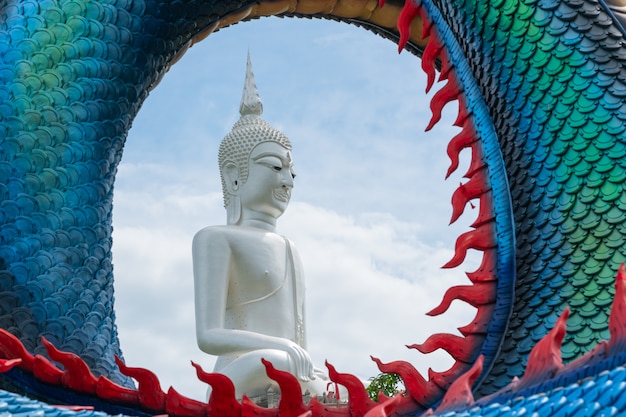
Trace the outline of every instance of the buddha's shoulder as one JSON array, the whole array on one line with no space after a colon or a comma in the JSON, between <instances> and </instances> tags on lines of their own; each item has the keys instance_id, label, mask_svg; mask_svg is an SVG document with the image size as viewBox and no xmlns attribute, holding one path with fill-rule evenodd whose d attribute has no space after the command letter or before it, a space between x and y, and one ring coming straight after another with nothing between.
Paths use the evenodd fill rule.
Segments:
<instances>
[{"instance_id":1,"label":"buddha's shoulder","mask_svg":"<svg viewBox=\"0 0 626 417\"><path fill-rule=\"evenodd\" d=\"M206 227L197 232L194 238L194 242L212 242L219 245L220 243L227 244L244 239L248 240L253 239L260 239L267 235L267 232L263 232L250 228L227 225L222 225L218 226L212 226Z\"/></svg>"}]
</instances>

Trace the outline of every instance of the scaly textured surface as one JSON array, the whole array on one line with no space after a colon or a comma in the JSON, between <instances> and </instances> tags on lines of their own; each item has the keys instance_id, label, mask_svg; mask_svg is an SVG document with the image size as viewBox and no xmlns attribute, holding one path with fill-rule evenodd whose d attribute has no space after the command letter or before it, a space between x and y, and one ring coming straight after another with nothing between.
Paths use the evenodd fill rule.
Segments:
<instances>
[{"instance_id":1,"label":"scaly textured surface","mask_svg":"<svg viewBox=\"0 0 626 417\"><path fill-rule=\"evenodd\" d=\"M571 360L590 350L601 340L608 338L607 321L615 272L624 259L626 196L623 189L626 148L623 137L625 115L622 107L626 93L624 66L626 56L622 34L597 2L568 0L557 2L534 1L462 2L443 2L439 5L446 20L460 30L454 36L464 50L474 79L496 81L499 89L492 91L490 83L484 83L481 88L497 130L510 185L515 222L516 248L516 280L513 312L499 357L481 391L485 392L503 385L522 372L530 349L554 324L559 313L568 305L572 308L562 355L565 361Z\"/></svg>"},{"instance_id":2,"label":"scaly textured surface","mask_svg":"<svg viewBox=\"0 0 626 417\"><path fill-rule=\"evenodd\" d=\"M611 345L612 357L586 363L523 391L524 399L510 399L501 389L523 374L532 349L556 323L559 314L569 305L570 315L561 354L566 363L596 349L600 341L608 339L614 275L626 257L626 197L623 185L626 178L624 131L626 86L624 35L604 5L594 0L409 0L400 14L397 0L375 8L372 2L306 0L255 2L251 1L61 0L5 0L0 6L0 325L18 337L30 353L48 354L39 337L44 335L57 348L80 355L96 376L105 375L122 384L130 384L114 363L120 352L115 326L111 256L111 206L114 177L129 126L145 97L185 48L216 30L246 18L263 15L316 16L358 24L408 46L409 50L423 55L430 84L435 80L431 67L437 59L446 83L432 103L434 124L444 104L458 99L462 104L458 121L464 132L451 143L452 168L459 149L470 147L473 152L472 170L454 198L455 216L472 199L480 199L480 214L472 231L460 238L450 268L460 265L468 248L484 252L482 268L469 274L472 285L450 290L432 314L444 312L451 301L458 298L479 307L476 319L462 329L463 339L440 334L413 346L426 352L442 347L453 352L458 363L447 373L431 375L428 385L405 364L389 365L403 369L418 388L393 403L396 413L418 413L438 402L449 384L480 357L485 359L474 396L500 392L460 415L526 410L556 410L563 415L589 415L589 407L620 413L626 408L619 393L624 383L622 343ZM48 388L34 383L27 374L9 372L7 379L43 396ZM389 14L397 13L399 29L386 25ZM389 407L380 407L371 413L387 413ZM63 378L57 369L50 378Z\"/></svg>"}]
</instances>

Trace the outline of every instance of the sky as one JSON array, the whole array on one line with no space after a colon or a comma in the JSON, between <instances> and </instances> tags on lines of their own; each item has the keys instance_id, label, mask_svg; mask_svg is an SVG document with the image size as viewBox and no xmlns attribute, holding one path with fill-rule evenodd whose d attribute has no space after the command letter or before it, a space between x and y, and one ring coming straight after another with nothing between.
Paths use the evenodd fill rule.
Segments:
<instances>
[{"instance_id":1,"label":"sky","mask_svg":"<svg viewBox=\"0 0 626 417\"><path fill-rule=\"evenodd\" d=\"M444 182L449 162L445 152L448 141L459 131L452 124L457 112L456 102L445 108L443 121L425 134L430 117L429 102L435 90L426 96L421 60L405 51L399 55L395 44L362 29L330 21L270 18L240 24L218 31L191 48L152 91L130 129L115 185L113 249L118 333L127 366L148 368L157 374L165 391L171 386L184 395L203 401L207 386L196 380L191 360L211 372L215 359L199 350L195 338L191 244L194 234L204 226L226 224L217 160L218 144L237 120L245 73L246 55L250 51L257 86L264 105L263 118L291 139L297 176L288 211L278 220L278 232L292 239L303 262L307 285L307 335L309 352L318 368L327 360L340 372L351 373L365 380L380 373L369 355L387 362L406 359L425 375L429 367L444 372L453 361L442 351L426 355L405 346L424 342L430 334L444 332L459 334L456 329L472 320L474 309L456 300L445 315L432 318L424 314L438 305L447 287L470 283L463 272L476 270L478 255L472 253L460 268L445 271L440 267L452 258L455 239L475 220L476 211L469 210L454 226L448 226L451 213L450 197L467 169L470 154L463 154L460 169Z\"/></svg>"}]
</instances>

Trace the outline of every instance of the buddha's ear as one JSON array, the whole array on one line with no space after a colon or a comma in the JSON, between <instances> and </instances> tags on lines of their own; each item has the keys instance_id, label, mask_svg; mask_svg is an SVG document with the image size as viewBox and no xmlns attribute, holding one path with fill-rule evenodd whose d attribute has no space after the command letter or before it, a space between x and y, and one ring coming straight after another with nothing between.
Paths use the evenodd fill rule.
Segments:
<instances>
[{"instance_id":1,"label":"buddha's ear","mask_svg":"<svg viewBox=\"0 0 626 417\"><path fill-rule=\"evenodd\" d=\"M238 165L232 161L228 160L223 163L222 168L222 172L224 176L225 185L229 194L237 194L238 190L241 185L240 176L240 171Z\"/></svg>"}]
</instances>

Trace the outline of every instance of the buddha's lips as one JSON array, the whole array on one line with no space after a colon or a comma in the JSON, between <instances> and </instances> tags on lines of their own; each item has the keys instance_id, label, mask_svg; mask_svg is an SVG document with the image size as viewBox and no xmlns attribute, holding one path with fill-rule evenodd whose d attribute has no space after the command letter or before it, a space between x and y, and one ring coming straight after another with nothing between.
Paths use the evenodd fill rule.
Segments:
<instances>
[{"instance_id":1,"label":"buddha's lips","mask_svg":"<svg viewBox=\"0 0 626 417\"><path fill-rule=\"evenodd\" d=\"M273 194L276 199L283 202L288 202L290 199L290 193L287 189L281 188L274 190Z\"/></svg>"}]
</instances>

